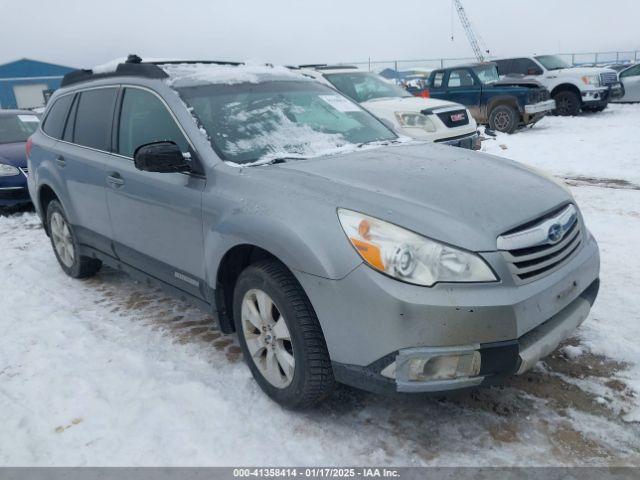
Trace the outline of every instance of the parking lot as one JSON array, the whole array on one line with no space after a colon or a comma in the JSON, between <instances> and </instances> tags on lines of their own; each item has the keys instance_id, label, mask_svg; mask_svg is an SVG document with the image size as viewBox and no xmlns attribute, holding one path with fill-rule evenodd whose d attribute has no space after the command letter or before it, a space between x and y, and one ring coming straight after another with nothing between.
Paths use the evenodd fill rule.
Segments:
<instances>
[{"instance_id":1,"label":"parking lot","mask_svg":"<svg viewBox=\"0 0 640 480\"><path fill-rule=\"evenodd\" d=\"M584 114L578 118L546 117L532 129L486 139L481 150L547 170L568 183L601 249L601 293L587 321L562 347L533 370L503 385L451 396L405 399L387 398L342 387L317 410L294 413L281 408L262 393L244 364L234 337L219 334L213 318L106 267L90 280L72 280L61 271L35 213L27 211L0 217L0 292L0 421L4 434L0 438L0 464L5 465L336 465L387 464L404 465L640 465L640 281L637 248L640 237L640 105L612 105L600 114Z\"/></svg>"}]
</instances>

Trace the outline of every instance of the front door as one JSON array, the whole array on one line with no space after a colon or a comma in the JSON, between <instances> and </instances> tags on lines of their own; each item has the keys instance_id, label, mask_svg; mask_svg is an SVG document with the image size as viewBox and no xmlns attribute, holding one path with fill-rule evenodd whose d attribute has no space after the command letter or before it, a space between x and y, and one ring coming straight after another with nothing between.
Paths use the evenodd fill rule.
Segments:
<instances>
[{"instance_id":1,"label":"front door","mask_svg":"<svg viewBox=\"0 0 640 480\"><path fill-rule=\"evenodd\" d=\"M623 83L625 90L625 94L621 101L630 102L640 102L640 64L637 65L626 70L620 74L620 79Z\"/></svg>"},{"instance_id":2,"label":"front door","mask_svg":"<svg viewBox=\"0 0 640 480\"><path fill-rule=\"evenodd\" d=\"M450 71L446 80L446 99L458 103L465 105L471 112L474 117L478 118L482 88L482 86L472 73L470 69L463 68Z\"/></svg>"},{"instance_id":3,"label":"front door","mask_svg":"<svg viewBox=\"0 0 640 480\"><path fill-rule=\"evenodd\" d=\"M134 151L141 145L158 141L173 141L186 153L195 154L186 136L179 126L165 103L154 93L146 89L135 87L125 87L120 102L119 119L114 143L117 155L113 155L106 169L107 201L114 237L116 253L122 261L186 292L201 298L205 295L203 280L205 276L202 219L202 192L206 182L202 175L179 173L155 173L136 170L133 160Z\"/></svg>"}]
</instances>

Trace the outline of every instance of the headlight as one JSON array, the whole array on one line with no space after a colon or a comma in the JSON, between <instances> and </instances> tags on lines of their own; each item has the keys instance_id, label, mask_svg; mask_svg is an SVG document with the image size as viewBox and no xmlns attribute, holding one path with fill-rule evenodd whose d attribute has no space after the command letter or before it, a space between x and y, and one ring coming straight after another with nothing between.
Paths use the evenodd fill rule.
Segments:
<instances>
[{"instance_id":1,"label":"headlight","mask_svg":"<svg viewBox=\"0 0 640 480\"><path fill-rule=\"evenodd\" d=\"M410 112L395 112L396 119L403 128L419 128L429 132L435 132L436 128L434 124L427 116L420 113Z\"/></svg>"},{"instance_id":2,"label":"headlight","mask_svg":"<svg viewBox=\"0 0 640 480\"><path fill-rule=\"evenodd\" d=\"M588 76L584 76L583 75L582 80L586 85L599 86L600 84L600 79L599 75L590 75Z\"/></svg>"},{"instance_id":3,"label":"headlight","mask_svg":"<svg viewBox=\"0 0 640 480\"><path fill-rule=\"evenodd\" d=\"M358 253L368 265L395 278L409 283L426 286L431 286L438 282L495 282L497 278L485 262L477 255L434 241L392 224L354 211L338 209L339 220L349 240Z\"/></svg>"},{"instance_id":4,"label":"headlight","mask_svg":"<svg viewBox=\"0 0 640 480\"><path fill-rule=\"evenodd\" d=\"M20 173L18 169L18 168L15 167L10 165L4 164L0 164L0 177L5 177L18 175Z\"/></svg>"}]
</instances>

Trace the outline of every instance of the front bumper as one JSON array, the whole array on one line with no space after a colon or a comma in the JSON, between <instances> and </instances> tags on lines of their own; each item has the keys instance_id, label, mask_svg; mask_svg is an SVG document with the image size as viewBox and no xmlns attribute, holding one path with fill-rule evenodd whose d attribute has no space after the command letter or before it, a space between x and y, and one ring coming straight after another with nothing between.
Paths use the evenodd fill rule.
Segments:
<instances>
[{"instance_id":1,"label":"front bumper","mask_svg":"<svg viewBox=\"0 0 640 480\"><path fill-rule=\"evenodd\" d=\"M20 169L21 174L8 177L0 177L0 206L4 207L8 207L31 203L31 200L27 186L27 176L26 169Z\"/></svg>"},{"instance_id":2,"label":"front bumper","mask_svg":"<svg viewBox=\"0 0 640 480\"><path fill-rule=\"evenodd\" d=\"M472 133L454 137L443 139L436 140L435 143L444 144L457 147L475 150L480 150L480 137L477 131Z\"/></svg>"},{"instance_id":3,"label":"front bumper","mask_svg":"<svg viewBox=\"0 0 640 480\"><path fill-rule=\"evenodd\" d=\"M608 104L610 95L610 89L607 87L584 91L582 93L582 101L584 105L594 107L605 106Z\"/></svg>"},{"instance_id":4,"label":"front bumper","mask_svg":"<svg viewBox=\"0 0 640 480\"><path fill-rule=\"evenodd\" d=\"M482 284L438 284L430 288L409 285L390 278L361 265L341 280L330 280L298 273L298 279L309 296L320 321L338 381L366 390L404 392L430 392L473 387L524 370L549 353L585 319L598 290L599 256L596 241L588 234L584 244L573 258L561 268L538 280L522 285L516 285L502 261L500 252L483 253L485 258L495 269L502 281ZM404 366L411 358L478 351L480 356L479 370L467 378L430 378L425 381L410 381Z\"/></svg>"},{"instance_id":5,"label":"front bumper","mask_svg":"<svg viewBox=\"0 0 640 480\"><path fill-rule=\"evenodd\" d=\"M556 104L555 100L551 99L550 100L539 102L538 103L525 105L525 112L530 115L543 112L550 112L556 108Z\"/></svg>"},{"instance_id":6,"label":"front bumper","mask_svg":"<svg viewBox=\"0 0 640 480\"><path fill-rule=\"evenodd\" d=\"M609 87L610 92L609 95L610 100L614 101L624 97L625 93L624 85L620 82L616 82Z\"/></svg>"}]
</instances>

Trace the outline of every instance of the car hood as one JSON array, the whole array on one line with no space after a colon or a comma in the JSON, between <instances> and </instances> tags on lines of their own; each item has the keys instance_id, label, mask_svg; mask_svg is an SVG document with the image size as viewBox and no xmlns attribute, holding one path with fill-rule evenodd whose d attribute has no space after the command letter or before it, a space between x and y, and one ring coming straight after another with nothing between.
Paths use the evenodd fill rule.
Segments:
<instances>
[{"instance_id":1,"label":"car hood","mask_svg":"<svg viewBox=\"0 0 640 480\"><path fill-rule=\"evenodd\" d=\"M10 164L16 167L20 167L24 168L27 166L25 141L16 143L0 144L0 163Z\"/></svg>"},{"instance_id":2,"label":"car hood","mask_svg":"<svg viewBox=\"0 0 640 480\"><path fill-rule=\"evenodd\" d=\"M385 220L437 240L475 251L495 251L497 236L544 214L571 200L570 194L561 186L517 163L488 155L451 147L428 144L411 144L312 159L260 167L261 173L272 177L274 183L302 189L301 194L306 200L312 197L322 198L333 207L347 208ZM318 195L309 195L311 189Z\"/></svg>"},{"instance_id":3,"label":"car hood","mask_svg":"<svg viewBox=\"0 0 640 480\"><path fill-rule=\"evenodd\" d=\"M466 108L458 103L443 100L433 99L412 96L410 97L405 97L383 98L370 100L362 103L363 106L373 112L382 110L387 111L393 110L394 111L419 112L426 109L431 110L439 108L448 108L453 107Z\"/></svg>"}]
</instances>

